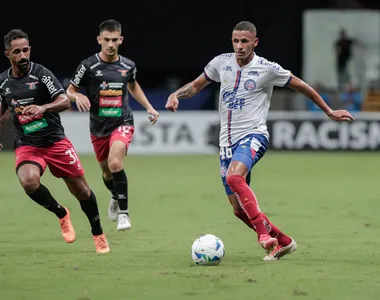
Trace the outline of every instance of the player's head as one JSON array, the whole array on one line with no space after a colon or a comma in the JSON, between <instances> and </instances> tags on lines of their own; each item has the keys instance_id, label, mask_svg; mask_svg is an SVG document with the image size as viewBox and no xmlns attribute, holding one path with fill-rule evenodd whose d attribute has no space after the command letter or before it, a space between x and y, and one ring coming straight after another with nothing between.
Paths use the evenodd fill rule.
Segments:
<instances>
[{"instance_id":1,"label":"player's head","mask_svg":"<svg viewBox=\"0 0 380 300\"><path fill-rule=\"evenodd\" d=\"M25 72L28 70L30 61L30 52L31 48L29 44L29 39L27 34L20 29L11 29L4 37L5 54L10 61L13 68L18 68L21 72Z\"/></svg>"},{"instance_id":2,"label":"player's head","mask_svg":"<svg viewBox=\"0 0 380 300\"><path fill-rule=\"evenodd\" d=\"M243 60L248 60L252 57L254 52L254 48L258 45L258 39L256 36L257 33L255 25L247 21L243 21L236 24L232 32L232 42L234 50L238 59Z\"/></svg>"},{"instance_id":3,"label":"player's head","mask_svg":"<svg viewBox=\"0 0 380 300\"><path fill-rule=\"evenodd\" d=\"M122 45L123 37L121 34L121 25L118 21L110 19L102 22L99 27L99 31L98 42L101 46L101 50L105 56L114 56L118 54L118 48L121 43Z\"/></svg>"}]
</instances>

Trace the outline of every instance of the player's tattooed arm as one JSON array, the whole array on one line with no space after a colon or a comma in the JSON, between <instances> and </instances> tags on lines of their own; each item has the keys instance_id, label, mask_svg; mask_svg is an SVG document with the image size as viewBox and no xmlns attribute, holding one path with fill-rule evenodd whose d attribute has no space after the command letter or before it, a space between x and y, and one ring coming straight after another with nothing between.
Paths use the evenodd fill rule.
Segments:
<instances>
[{"instance_id":1,"label":"player's tattooed arm","mask_svg":"<svg viewBox=\"0 0 380 300\"><path fill-rule=\"evenodd\" d=\"M197 94L205 88L210 82L205 77L203 73L200 76L193 81L185 85L176 91L174 93L178 99L190 98Z\"/></svg>"}]
</instances>

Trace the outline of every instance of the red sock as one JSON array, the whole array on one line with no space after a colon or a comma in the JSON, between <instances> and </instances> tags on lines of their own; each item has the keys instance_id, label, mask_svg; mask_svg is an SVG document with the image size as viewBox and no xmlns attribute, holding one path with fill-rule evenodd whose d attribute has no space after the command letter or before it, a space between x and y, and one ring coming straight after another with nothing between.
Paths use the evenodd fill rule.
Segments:
<instances>
[{"instance_id":1,"label":"red sock","mask_svg":"<svg viewBox=\"0 0 380 300\"><path fill-rule=\"evenodd\" d=\"M251 223L246 214L243 210L239 210L241 211L234 211L235 216L238 218L248 226L249 228L254 229Z\"/></svg>"},{"instance_id":2,"label":"red sock","mask_svg":"<svg viewBox=\"0 0 380 300\"><path fill-rule=\"evenodd\" d=\"M264 220L264 223L266 223L269 232L272 237L276 237L278 241L278 243L284 246L286 246L290 244L291 242L291 238L285 234L277 227L272 223L270 221L266 215L262 212L261 211L261 215Z\"/></svg>"},{"instance_id":3,"label":"red sock","mask_svg":"<svg viewBox=\"0 0 380 300\"><path fill-rule=\"evenodd\" d=\"M246 179L242 176L237 174L233 174L226 177L227 183L233 192L235 193L242 208L246 214L251 224L255 229L257 233L258 237L262 234L269 234L264 223L264 220L260 213L260 209L256 198L254 194L248 185L247 186Z\"/></svg>"}]
</instances>

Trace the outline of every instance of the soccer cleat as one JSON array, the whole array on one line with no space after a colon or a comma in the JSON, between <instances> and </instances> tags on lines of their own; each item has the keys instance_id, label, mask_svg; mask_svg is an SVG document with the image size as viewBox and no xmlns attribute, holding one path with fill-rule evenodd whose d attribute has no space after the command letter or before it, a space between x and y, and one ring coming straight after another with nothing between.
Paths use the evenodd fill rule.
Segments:
<instances>
[{"instance_id":1,"label":"soccer cleat","mask_svg":"<svg viewBox=\"0 0 380 300\"><path fill-rule=\"evenodd\" d=\"M261 234L259 238L259 242L263 249L269 252L269 253L277 246L278 242L276 238L272 237L268 234Z\"/></svg>"},{"instance_id":2,"label":"soccer cleat","mask_svg":"<svg viewBox=\"0 0 380 300\"><path fill-rule=\"evenodd\" d=\"M118 215L118 219L117 230L119 231L123 231L127 230L131 228L131 222L129 216L126 214L120 214Z\"/></svg>"},{"instance_id":3,"label":"soccer cleat","mask_svg":"<svg viewBox=\"0 0 380 300\"><path fill-rule=\"evenodd\" d=\"M289 245L285 246L283 246L279 244L266 256L263 259L263 260L268 261L274 260L278 260L284 256L296 251L297 247L297 244L293 238L291 238L291 242Z\"/></svg>"},{"instance_id":4,"label":"soccer cleat","mask_svg":"<svg viewBox=\"0 0 380 300\"><path fill-rule=\"evenodd\" d=\"M119 208L118 201L111 198L108 209L108 216L111 221L114 222L118 220L118 216Z\"/></svg>"},{"instance_id":5,"label":"soccer cleat","mask_svg":"<svg viewBox=\"0 0 380 300\"><path fill-rule=\"evenodd\" d=\"M105 235L104 233L100 235L94 235L93 238L95 244L95 248L97 253L106 253L110 252L110 249Z\"/></svg>"},{"instance_id":6,"label":"soccer cleat","mask_svg":"<svg viewBox=\"0 0 380 300\"><path fill-rule=\"evenodd\" d=\"M70 212L66 207L65 209L67 213L64 217L59 219L61 230L62 235L66 243L70 243L74 242L76 238L76 234L71 221L70 216Z\"/></svg>"}]
</instances>

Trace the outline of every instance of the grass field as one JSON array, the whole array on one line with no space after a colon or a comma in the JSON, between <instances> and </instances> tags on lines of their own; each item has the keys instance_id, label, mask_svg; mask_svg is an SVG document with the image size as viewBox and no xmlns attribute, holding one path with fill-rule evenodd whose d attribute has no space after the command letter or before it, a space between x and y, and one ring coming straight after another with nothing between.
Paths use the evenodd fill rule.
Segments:
<instances>
[{"instance_id":1,"label":"grass field","mask_svg":"<svg viewBox=\"0 0 380 300\"><path fill-rule=\"evenodd\" d=\"M297 252L279 261L263 262L264 251L257 245L255 234L233 216L219 178L218 156L191 156L157 157L129 156L125 162L130 185L130 209L133 227L130 232L122 233L116 231L116 224L107 220L109 195L104 186L94 157L81 157L88 180L98 198L103 224L112 252L106 255L95 254L87 220L75 199L70 195L62 181L54 178L47 171L42 180L59 202L71 209L73 223L77 232L77 242L67 245L61 237L58 222L54 215L35 204L24 194L13 171L13 153L0 153L0 300L34 299L74 300L119 299L135 300L140 299L320 299L380 299L380 153L352 153L269 153L255 168L252 186L260 202L262 208L275 223L296 239L299 246ZM216 267L193 266L190 255L191 244L196 237L205 233L213 233L222 239L226 247L226 255L222 264Z\"/></svg>"}]
</instances>

